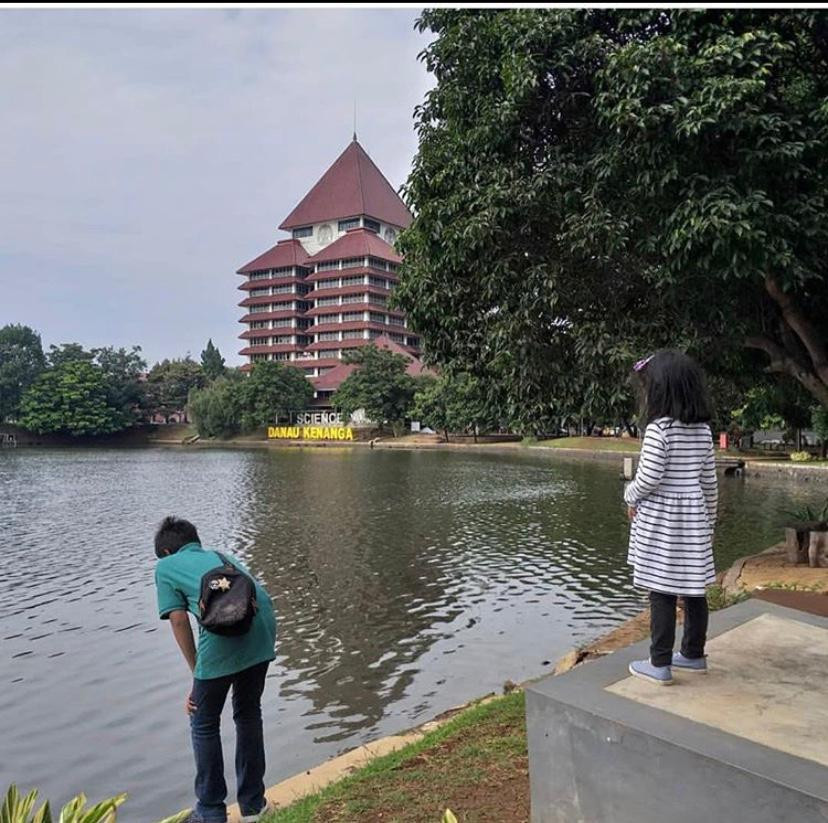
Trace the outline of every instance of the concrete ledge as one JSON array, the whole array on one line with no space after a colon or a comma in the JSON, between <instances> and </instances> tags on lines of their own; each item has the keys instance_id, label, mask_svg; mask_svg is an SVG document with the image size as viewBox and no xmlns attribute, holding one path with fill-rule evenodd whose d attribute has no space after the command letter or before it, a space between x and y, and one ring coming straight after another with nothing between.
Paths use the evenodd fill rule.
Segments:
<instances>
[{"instance_id":1,"label":"concrete ledge","mask_svg":"<svg viewBox=\"0 0 828 823\"><path fill-rule=\"evenodd\" d=\"M576 821L605 821L615 823L696 823L700 820L728 821L822 823L828 820L828 767L812 759L796 755L606 690L628 678L628 661L648 656L648 640L624 650L579 667L562 676L546 678L526 688L532 810L532 823L572 823ZM750 601L713 614L709 634L712 640L767 614L828 631L828 620L759 601ZM801 700L803 685L782 666L773 667L773 661L760 660L778 681L775 688L795 690ZM803 726L826 722L824 683L812 697L813 715L801 718ZM704 685L687 674L670 690L647 685L654 692L690 696ZM773 724L772 711L757 720Z\"/></svg>"}]
</instances>

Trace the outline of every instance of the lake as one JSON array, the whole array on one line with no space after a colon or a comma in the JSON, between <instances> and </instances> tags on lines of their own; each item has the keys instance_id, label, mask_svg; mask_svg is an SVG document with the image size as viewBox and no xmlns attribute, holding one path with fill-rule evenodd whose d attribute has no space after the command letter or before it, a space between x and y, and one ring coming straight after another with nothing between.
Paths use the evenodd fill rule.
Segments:
<instances>
[{"instance_id":1,"label":"lake","mask_svg":"<svg viewBox=\"0 0 828 823\"><path fill-rule=\"evenodd\" d=\"M123 791L131 793L119 819L147 823L191 804L193 769L184 701L189 675L167 624L157 619L153 581L153 528L171 512L194 521L205 544L238 553L267 587L275 602L278 624L277 659L270 672L263 704L270 785L369 739L414 726L459 703L550 670L550 664L573 645L596 636L641 609L646 597L632 588L625 560L627 528L618 463L568 461L535 452L381 451L339 449L158 449L125 450L8 450L0 453L0 526L4 561L0 584L0 788L13 781L25 789L36 786L55 804L82 790L93 800ZM721 520L716 547L718 569L781 538L779 510L821 496L807 484L721 478ZM231 792L233 746L225 746Z\"/></svg>"}]
</instances>

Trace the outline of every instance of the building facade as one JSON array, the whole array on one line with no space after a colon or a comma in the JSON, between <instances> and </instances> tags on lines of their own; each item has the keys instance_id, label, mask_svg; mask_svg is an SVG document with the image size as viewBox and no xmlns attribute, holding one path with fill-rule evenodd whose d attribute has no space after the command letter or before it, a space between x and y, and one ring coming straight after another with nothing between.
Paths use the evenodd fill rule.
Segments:
<instances>
[{"instance_id":1,"label":"building facade","mask_svg":"<svg viewBox=\"0 0 828 823\"><path fill-rule=\"evenodd\" d=\"M419 371L420 340L408 327L403 314L391 308L388 301L398 281L400 258L393 246L399 231L411 224L411 215L395 191L355 138L279 227L292 235L237 270L246 280L238 287L247 294L242 301L245 346L239 353L247 357L246 370L261 360L279 360L303 370L317 388L317 400L325 400L351 370L341 360L348 351L372 343L409 355L413 371Z\"/></svg>"}]
</instances>

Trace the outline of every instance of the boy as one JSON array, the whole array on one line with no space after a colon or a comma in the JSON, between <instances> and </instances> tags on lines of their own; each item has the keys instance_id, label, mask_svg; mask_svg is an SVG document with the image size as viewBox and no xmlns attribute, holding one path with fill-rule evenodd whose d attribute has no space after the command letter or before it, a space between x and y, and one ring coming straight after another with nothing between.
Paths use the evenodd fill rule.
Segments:
<instances>
[{"instance_id":1,"label":"boy","mask_svg":"<svg viewBox=\"0 0 828 823\"><path fill-rule=\"evenodd\" d=\"M196 765L195 791L197 802L186 823L223 823L227 819L225 801L227 790L224 778L220 717L228 692L232 686L233 715L237 734L235 763L237 780L237 795L243 823L254 823L267 808L263 780L265 768L261 700L268 664L275 656L275 620L270 598L264 589L255 581L257 611L248 631L240 636L224 636L199 628L198 647L194 643L188 612L198 616L201 580L204 573L223 564L216 552L203 548L195 526L182 518L166 517L155 534L155 552L158 559L155 576L160 618L169 620L176 641L193 674L193 685L184 705L190 717L192 741ZM230 555L231 562L249 576L248 570Z\"/></svg>"}]
</instances>

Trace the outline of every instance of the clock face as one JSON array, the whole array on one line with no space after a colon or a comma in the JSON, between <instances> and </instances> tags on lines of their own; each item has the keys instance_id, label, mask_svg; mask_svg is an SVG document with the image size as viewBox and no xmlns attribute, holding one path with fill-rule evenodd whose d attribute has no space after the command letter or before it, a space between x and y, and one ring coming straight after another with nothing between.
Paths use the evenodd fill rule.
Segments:
<instances>
[{"instance_id":1,"label":"clock face","mask_svg":"<svg viewBox=\"0 0 828 823\"><path fill-rule=\"evenodd\" d=\"M328 243L332 240L333 236L333 231L331 225L325 224L320 227L318 234L318 239L320 243Z\"/></svg>"},{"instance_id":2,"label":"clock face","mask_svg":"<svg viewBox=\"0 0 828 823\"><path fill-rule=\"evenodd\" d=\"M389 244L393 244L396 238L396 232L393 228L387 227L384 232L385 239Z\"/></svg>"}]
</instances>

